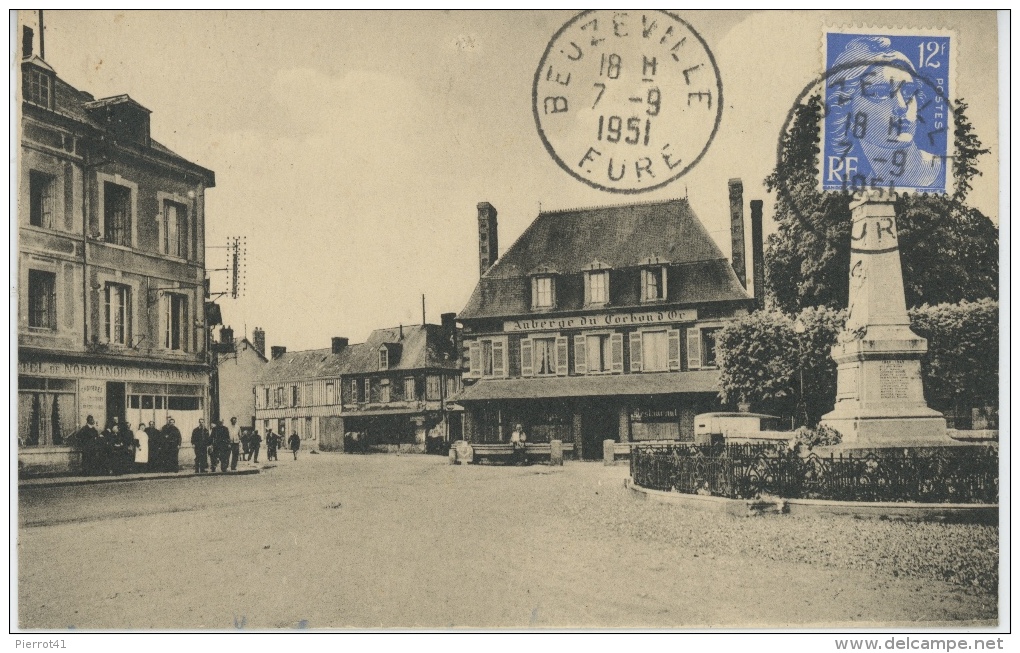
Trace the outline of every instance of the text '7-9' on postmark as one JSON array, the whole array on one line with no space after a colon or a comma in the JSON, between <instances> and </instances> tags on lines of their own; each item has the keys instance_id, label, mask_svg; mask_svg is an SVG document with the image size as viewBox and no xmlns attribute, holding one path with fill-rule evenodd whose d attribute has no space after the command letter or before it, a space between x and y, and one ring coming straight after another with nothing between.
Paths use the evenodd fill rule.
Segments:
<instances>
[{"instance_id":1,"label":"text '7-9' on postmark","mask_svg":"<svg viewBox=\"0 0 1020 653\"><path fill-rule=\"evenodd\" d=\"M867 189L887 192L952 192L953 120L949 99L955 90L953 75L956 42L951 33L937 30L847 29L830 28L825 31L823 46L825 66L825 119L823 123L820 181L822 190L859 192Z\"/></svg>"},{"instance_id":2,"label":"text '7-9' on postmark","mask_svg":"<svg viewBox=\"0 0 1020 653\"><path fill-rule=\"evenodd\" d=\"M568 174L593 187L610 192L638 193L662 187L684 175L705 155L718 128L722 110L722 83L714 57L701 36L684 19L663 11L620 11L596 10L583 12L564 25L551 40L537 68L533 88L533 111L540 137L551 156Z\"/></svg>"}]
</instances>

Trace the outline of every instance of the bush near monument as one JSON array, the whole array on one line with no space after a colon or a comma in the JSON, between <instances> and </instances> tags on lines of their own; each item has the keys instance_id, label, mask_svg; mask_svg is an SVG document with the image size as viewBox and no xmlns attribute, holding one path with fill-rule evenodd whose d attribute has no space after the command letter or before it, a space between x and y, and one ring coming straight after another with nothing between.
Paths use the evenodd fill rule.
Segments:
<instances>
[{"instance_id":1,"label":"bush near monument","mask_svg":"<svg viewBox=\"0 0 1020 653\"><path fill-rule=\"evenodd\" d=\"M826 307L804 309L797 317L773 310L758 311L736 321L724 328L717 337L717 351L720 362L722 391L719 396L726 402L749 401L756 411L792 418L795 413L800 391L800 372L803 368L804 399L810 425L833 407L836 388L836 365L829 352L845 322L845 311L836 311ZM794 327L798 316L805 328L804 334L797 334Z\"/></svg>"},{"instance_id":2,"label":"bush near monument","mask_svg":"<svg viewBox=\"0 0 1020 653\"><path fill-rule=\"evenodd\" d=\"M984 299L980 301L917 307L909 311L912 331L928 340L929 353L922 359L922 373L926 399L931 407L942 412L953 421L956 428L970 428L972 408L991 407L997 411L999 390L999 309L997 300Z\"/></svg>"},{"instance_id":3,"label":"bush near monument","mask_svg":"<svg viewBox=\"0 0 1020 653\"><path fill-rule=\"evenodd\" d=\"M832 409L835 403L836 365L829 353L845 323L845 312L820 307L804 309L798 315L806 330L799 335L793 330L797 317L775 310L758 311L729 324L718 334L717 347L721 372L721 399L729 403L748 401L754 410L785 417L787 421L795 415L800 388L799 371L803 365L804 399L810 426ZM928 340L928 352L922 359L922 372L926 399L930 406L954 419L956 428L969 427L971 408L998 406L999 330L998 303L990 298L978 301L918 307L909 311L912 331Z\"/></svg>"}]
</instances>

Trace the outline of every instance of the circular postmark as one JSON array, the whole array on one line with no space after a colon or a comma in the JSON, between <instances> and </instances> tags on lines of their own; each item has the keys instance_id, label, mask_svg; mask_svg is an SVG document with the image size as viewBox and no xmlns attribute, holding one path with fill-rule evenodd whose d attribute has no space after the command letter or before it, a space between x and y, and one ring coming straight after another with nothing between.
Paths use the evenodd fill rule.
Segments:
<instances>
[{"instance_id":1,"label":"circular postmark","mask_svg":"<svg viewBox=\"0 0 1020 653\"><path fill-rule=\"evenodd\" d=\"M610 192L637 193L659 188L681 177L700 161L710 146L720 124L723 103L721 78L714 57L702 37L684 20L666 11L626 11L590 10L571 19L551 39L536 70L533 87L533 112L539 134L550 156L573 177L593 187Z\"/></svg>"}]
</instances>

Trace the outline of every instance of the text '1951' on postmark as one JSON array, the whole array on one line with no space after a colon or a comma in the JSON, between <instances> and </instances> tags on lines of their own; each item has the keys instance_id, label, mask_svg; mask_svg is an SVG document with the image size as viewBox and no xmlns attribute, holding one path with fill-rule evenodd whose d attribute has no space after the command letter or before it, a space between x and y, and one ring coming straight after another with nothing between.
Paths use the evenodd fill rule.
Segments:
<instances>
[{"instance_id":1,"label":"text '1951' on postmark","mask_svg":"<svg viewBox=\"0 0 1020 653\"><path fill-rule=\"evenodd\" d=\"M620 11L596 10L583 12L564 25L551 40L536 71L533 88L533 111L540 137L553 159L572 176L600 190L623 193L638 193L661 187L684 175L705 155L719 126L723 106L721 78L714 57L701 36L685 20L664 11Z\"/></svg>"}]
</instances>

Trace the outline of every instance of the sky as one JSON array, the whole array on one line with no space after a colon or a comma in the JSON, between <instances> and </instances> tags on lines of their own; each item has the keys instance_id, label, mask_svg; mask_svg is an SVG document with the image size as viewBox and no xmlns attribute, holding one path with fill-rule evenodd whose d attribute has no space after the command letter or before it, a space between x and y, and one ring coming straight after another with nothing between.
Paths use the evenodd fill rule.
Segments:
<instances>
[{"instance_id":1,"label":"sky","mask_svg":"<svg viewBox=\"0 0 1020 653\"><path fill-rule=\"evenodd\" d=\"M557 166L542 145L531 111L532 81L548 41L576 12L143 12L45 11L46 60L65 81L100 98L125 93L151 110L152 138L216 173L217 186L206 193L207 269L225 267L227 238L245 236L247 260L244 297L219 299L225 321L238 334L265 328L268 344L298 350L329 347L333 335L363 341L373 329L421 322L421 295L425 295L428 322L464 307L478 279L477 202L488 201L498 210L500 254L509 247L541 211L686 197L725 255L730 255L727 179L742 178L745 201L764 199L767 235L775 200L761 184L774 165L779 131L798 93L823 70L821 43L825 24L952 28L957 41L955 97L967 99L974 130L992 152L980 161L985 175L976 180L969 202L998 223L996 19L994 13L674 11L701 34L719 64L725 101L718 133L702 160L683 177L661 189L627 197L583 185ZM224 272L211 272L213 292L227 289ZM34 25L36 12L25 12L21 20Z\"/></svg>"}]
</instances>

